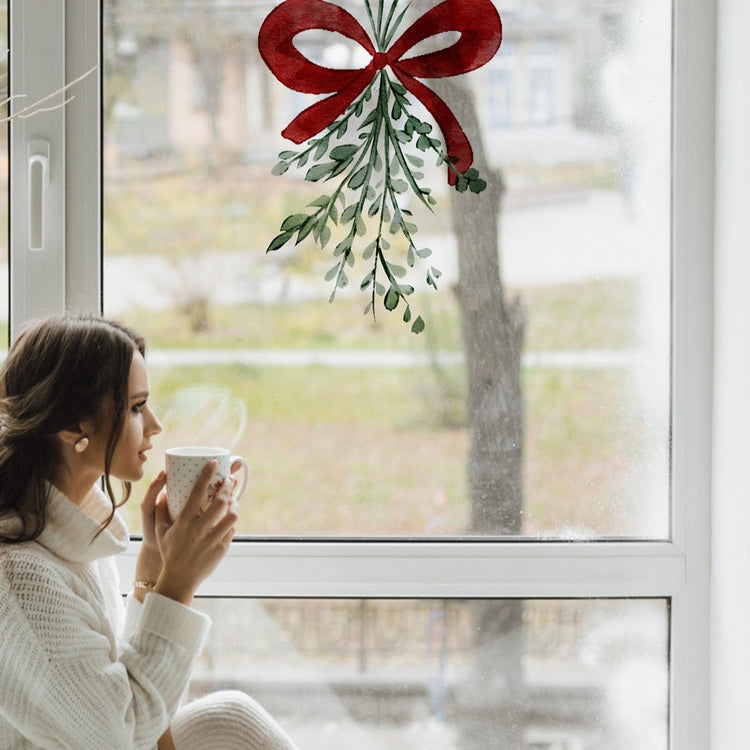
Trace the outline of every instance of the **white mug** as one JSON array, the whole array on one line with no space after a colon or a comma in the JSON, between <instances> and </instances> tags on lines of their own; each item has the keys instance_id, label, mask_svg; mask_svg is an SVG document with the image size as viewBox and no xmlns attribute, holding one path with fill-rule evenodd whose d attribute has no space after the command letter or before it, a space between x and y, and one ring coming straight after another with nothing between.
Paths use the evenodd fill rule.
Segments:
<instances>
[{"instance_id":1,"label":"white mug","mask_svg":"<svg viewBox=\"0 0 750 750\"><path fill-rule=\"evenodd\" d=\"M234 493L237 498L241 496L247 486L249 471L246 461L239 456L232 455L229 450L217 447L178 447L166 450L167 494L167 504L171 518L175 519L186 503L199 476L207 464L214 459L218 462L217 470L208 488L208 497L212 498L225 478L230 475L232 463L241 462L244 470Z\"/></svg>"}]
</instances>

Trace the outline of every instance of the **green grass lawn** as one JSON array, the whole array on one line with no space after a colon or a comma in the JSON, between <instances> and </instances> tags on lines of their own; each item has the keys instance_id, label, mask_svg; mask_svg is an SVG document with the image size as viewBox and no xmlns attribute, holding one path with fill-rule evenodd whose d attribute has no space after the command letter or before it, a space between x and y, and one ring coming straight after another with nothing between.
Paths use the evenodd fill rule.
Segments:
<instances>
[{"instance_id":1,"label":"green grass lawn","mask_svg":"<svg viewBox=\"0 0 750 750\"><path fill-rule=\"evenodd\" d=\"M169 430L159 443L230 443L236 427L228 399L243 404L248 416L244 432L233 447L247 458L253 472L240 531L259 535L448 535L465 533L470 519L465 466L469 442L464 411L465 377L462 367L430 367L416 369L223 366L152 370L155 400ZM622 535L634 534L645 500L642 477L662 460L653 447L653 427L641 412L631 374L625 370L557 369L525 369L526 431L524 454L524 531L529 534ZM151 348L200 347L319 349L408 349L418 351L461 350L458 312L454 296L448 291L426 298L424 308L429 328L417 337L396 317L384 312L376 322L362 315L359 300L210 309L210 330L197 334L191 332L187 315L138 313L128 320L147 334ZM526 351L638 348L638 288L634 281L610 280L520 290L527 314ZM215 386L209 400L223 397L224 422L195 409L195 401L205 397L206 383ZM162 464L154 455L153 472Z\"/></svg>"},{"instance_id":2,"label":"green grass lawn","mask_svg":"<svg viewBox=\"0 0 750 750\"><path fill-rule=\"evenodd\" d=\"M209 308L209 329L198 332L191 331L189 316L178 311L155 312L143 310L129 314L128 321L147 335L151 348L278 348L333 349L345 348L461 351L462 347L458 306L454 295L449 289L437 293L418 296L412 306L420 310L427 323L426 331L419 335L412 334L398 312L391 313L379 307L375 318L363 315L364 298L337 298L333 303L323 300L275 305L249 305ZM630 349L638 346L639 288L633 280L603 280L511 290L510 295L519 294L526 310L527 326L525 347L527 351L569 349Z\"/></svg>"},{"instance_id":3,"label":"green grass lawn","mask_svg":"<svg viewBox=\"0 0 750 750\"><path fill-rule=\"evenodd\" d=\"M316 367L282 368L229 366L225 367L185 367L178 370L151 369L155 406L164 419L167 434L160 436L148 470L154 475L163 464L159 451L172 443L228 443L237 426L230 399L246 404L247 427L232 449L247 457L253 477L244 502L241 532L264 535L420 536L461 534L467 530L469 511L465 474L468 437L466 427L442 427L436 418L433 400L422 397L431 374L426 370L353 370ZM632 405L630 375L619 370L527 370L524 377L527 425L524 462L524 531L531 534L567 533L586 536L634 534L633 520L642 510L641 478L652 462L649 427ZM195 408L197 388L204 388L213 383L213 404L223 399L224 420L217 418L213 407L211 420Z\"/></svg>"}]
</instances>

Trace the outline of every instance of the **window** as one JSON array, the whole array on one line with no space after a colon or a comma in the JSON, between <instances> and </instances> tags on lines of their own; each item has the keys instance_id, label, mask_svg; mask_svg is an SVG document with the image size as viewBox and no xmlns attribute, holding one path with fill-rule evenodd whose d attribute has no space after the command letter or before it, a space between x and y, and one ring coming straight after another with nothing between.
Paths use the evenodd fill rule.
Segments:
<instances>
[{"instance_id":1,"label":"window","mask_svg":"<svg viewBox=\"0 0 750 750\"><path fill-rule=\"evenodd\" d=\"M512 405L489 412L486 392L474 394L486 413L481 420L466 413L467 394L482 377L458 328L462 310L453 287L467 283L458 273L457 226L446 225L449 196L438 181L442 206L415 216L442 274L437 295L422 295L435 318L423 337L416 337L382 308L372 316L359 315L361 295L343 293L333 306L321 278L329 259L307 240L294 252L263 253L283 218L282 209L299 199L303 206L316 196L298 175L271 180L268 163L285 147L278 133L251 129L244 99L266 104L282 123L294 117L285 89L266 70L248 90L246 69L264 65L253 50L263 13L245 8L196 5L176 15L171 5L144 15L139 4L104 3L104 95L113 112L102 121L108 159L103 168L104 311L125 316L152 341L156 383L169 441L230 442L253 466L254 496L245 531L254 535L336 537L436 537L512 535L541 538L668 538L669 206L669 107L646 109L647 96L669 101L670 31L667 3L649 19L662 46L641 51L629 29L642 21L636 6L619 14L620 38L600 39L605 17L601 10L561 9L551 15L568 29L568 47L576 43L571 12L588 31L571 56L582 61L568 72L568 110L583 96L581 127L565 135L537 132L535 125L552 123L559 44L547 38L544 24L526 24L524 40L530 75L528 126L515 133L545 153L498 149L488 163L505 171L507 187L500 232L505 306L517 292L523 304L524 362L505 364L491 387L507 391ZM631 107L651 116L612 114L608 66L622 57L630 70L651 67L650 85ZM171 137L158 151L121 138L117 111L124 100L144 115L143 133L162 123L158 138ZM497 485L522 467L523 485L507 490L508 517L500 520L477 499L483 492L495 506ZM312 60L354 66L356 58L333 33L330 46L307 44ZM196 79L213 80L215 106L198 114L185 107ZM575 80L587 72L601 82L595 92L575 90ZM467 481L466 454L482 458ZM500 432L518 449L497 446L491 434ZM266 163L248 162L246 153L260 154L266 146ZM598 132L599 121L614 120L609 132ZM504 23L512 29L517 16L511 12ZM488 83L477 77L475 96ZM489 148L493 130L481 133Z\"/></svg>"},{"instance_id":2,"label":"window","mask_svg":"<svg viewBox=\"0 0 750 750\"><path fill-rule=\"evenodd\" d=\"M585 4L497 4L520 67L512 102L529 125L556 122L555 128L512 127L488 117L482 137L489 166L502 167L506 185L499 230L501 277L509 312L518 293L526 316L524 354L518 365L523 431L476 421L489 435L473 446L466 395L471 377L454 286L467 283L459 269L460 238L450 218L448 191L436 194L442 210L417 218L442 274L438 293L419 297L428 328L418 337L385 310L367 319L355 290L330 305L320 257L309 248L263 254L283 218L316 197L302 178L271 175L283 127L308 101L284 88L264 70L253 40L270 4L83 2L54 15L37 0L25 0L11 11L12 90L40 98L77 79L67 105L11 125L12 191L11 329L44 310L85 307L124 317L150 338L152 379L168 429L161 442L220 441L247 455L253 475L239 541L203 593L218 627L196 680L221 680L233 650L257 664L285 655L284 681L262 685L281 707L295 684L327 686L345 722L313 729L345 738L400 731L389 747L424 729L431 747L456 741L462 720L482 703L494 717L504 704L503 683L523 686L513 723L521 748L569 749L624 737L608 702L656 717L652 734L624 746L701 750L707 747L707 542L710 427L710 307L693 301L710 298L711 188L691 176L711 162L711 116L703 101L712 81L696 86L689 60L712 59L712 5L694 0ZM64 245L36 257L24 250L26 155L31 139L50 144L50 185L44 227ZM485 644L466 635L479 622L493 656L508 660L490 696L479 696L465 676L487 667ZM476 489L487 469L496 470L503 449L516 454L515 495L498 504L499 491ZM249 622L268 646L264 653L247 651L228 635ZM192 112L195 66L205 65L203 108ZM67 29L56 50L38 39L28 28ZM559 715L567 699L589 718L569 726ZM488 95L492 71L478 71L463 81ZM627 682L645 679L653 692L638 705ZM371 644L374 636L405 646L399 658ZM326 652L326 639L338 634L352 651ZM553 686L536 681L542 664L560 680ZM391 712L408 708L419 720L394 722ZM301 623L319 623L311 648ZM311 726L299 714L299 742ZM450 653L434 644L455 637ZM362 5L348 3L364 24Z\"/></svg>"}]
</instances>

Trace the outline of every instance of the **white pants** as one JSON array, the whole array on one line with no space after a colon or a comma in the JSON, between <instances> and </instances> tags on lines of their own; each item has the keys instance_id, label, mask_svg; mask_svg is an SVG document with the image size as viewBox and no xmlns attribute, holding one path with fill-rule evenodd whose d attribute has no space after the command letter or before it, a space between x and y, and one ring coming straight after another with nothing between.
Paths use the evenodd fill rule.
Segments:
<instances>
[{"instance_id":1,"label":"white pants","mask_svg":"<svg viewBox=\"0 0 750 750\"><path fill-rule=\"evenodd\" d=\"M178 710L171 726L173 740L177 750L297 750L296 746L279 725L263 708L247 695L239 691L229 690L213 693L187 704Z\"/></svg>"}]
</instances>

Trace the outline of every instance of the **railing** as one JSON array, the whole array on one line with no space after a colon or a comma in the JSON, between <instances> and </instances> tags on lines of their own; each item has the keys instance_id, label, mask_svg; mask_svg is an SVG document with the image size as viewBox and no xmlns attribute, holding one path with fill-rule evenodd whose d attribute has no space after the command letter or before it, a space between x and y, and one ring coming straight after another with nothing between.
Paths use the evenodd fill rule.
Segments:
<instances>
[{"instance_id":1,"label":"railing","mask_svg":"<svg viewBox=\"0 0 750 750\"><path fill-rule=\"evenodd\" d=\"M458 726L469 721L497 727L514 725L525 738L523 748L566 750L587 747L581 738L601 732L602 672L586 664L585 647L593 625L574 602L545 601L501 602L451 600L205 600L201 605L215 619L211 641L200 663L193 686L195 693L235 686L252 694L279 716L292 715L298 721L317 721L320 716L340 712L350 721L373 727L408 725L417 714ZM477 646L477 623L481 621L483 607L495 607L491 618L509 617L516 625L488 652L485 644ZM492 649L511 665L516 664L521 681L505 692L493 689L488 660L493 660Z\"/></svg>"},{"instance_id":2,"label":"railing","mask_svg":"<svg viewBox=\"0 0 750 750\"><path fill-rule=\"evenodd\" d=\"M261 614L267 628L270 619L289 648L312 663L326 664L333 658L349 671L362 673L385 666L417 664L424 668L429 664L441 666L467 664L475 645L474 613L485 601L443 600L392 601L376 600L293 600L279 599L258 601L205 601L202 606L214 617L214 632L209 651L209 661L236 663L240 656L256 661L276 656L267 652L267 644L254 642L252 638L236 637L240 633L247 633L249 628L264 628L256 620ZM584 613L567 602L534 601L522 603L523 657L528 660L553 659L559 662L578 663L588 626Z\"/></svg>"}]
</instances>

